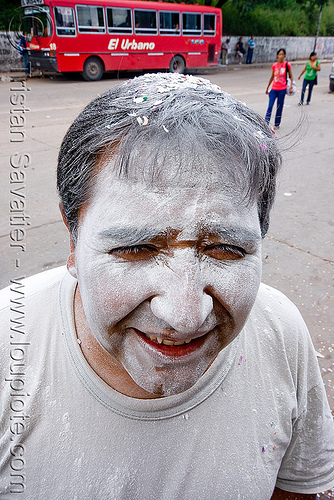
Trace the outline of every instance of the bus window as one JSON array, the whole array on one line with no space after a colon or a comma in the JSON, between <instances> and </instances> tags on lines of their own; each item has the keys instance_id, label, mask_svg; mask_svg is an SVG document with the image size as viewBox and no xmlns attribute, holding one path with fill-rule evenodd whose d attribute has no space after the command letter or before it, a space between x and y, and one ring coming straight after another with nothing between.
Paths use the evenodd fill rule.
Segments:
<instances>
[{"instance_id":1,"label":"bus window","mask_svg":"<svg viewBox=\"0 0 334 500\"><path fill-rule=\"evenodd\" d=\"M159 23L160 35L180 35L180 16L179 12L172 12L160 11L159 16Z\"/></svg>"},{"instance_id":2,"label":"bus window","mask_svg":"<svg viewBox=\"0 0 334 500\"><path fill-rule=\"evenodd\" d=\"M24 11L26 17L25 20L26 26L25 31L31 35L29 36L45 37L49 37L52 35L52 31L50 14L50 10L48 6L34 6L36 7L25 8Z\"/></svg>"},{"instance_id":3,"label":"bus window","mask_svg":"<svg viewBox=\"0 0 334 500\"><path fill-rule=\"evenodd\" d=\"M108 33L123 34L131 34L132 32L131 13L131 9L115 8L111 8L107 7L107 19Z\"/></svg>"},{"instance_id":4,"label":"bus window","mask_svg":"<svg viewBox=\"0 0 334 500\"><path fill-rule=\"evenodd\" d=\"M79 33L105 33L105 28L103 11L103 7L77 5L76 8L77 10L78 28Z\"/></svg>"},{"instance_id":5,"label":"bus window","mask_svg":"<svg viewBox=\"0 0 334 500\"><path fill-rule=\"evenodd\" d=\"M150 10L134 10L135 28L135 34L155 35L157 34L157 30L156 11Z\"/></svg>"},{"instance_id":6,"label":"bus window","mask_svg":"<svg viewBox=\"0 0 334 500\"><path fill-rule=\"evenodd\" d=\"M74 13L73 8L67 7L54 7L54 14L56 27L56 31L58 36L76 36L76 32L74 18Z\"/></svg>"},{"instance_id":7,"label":"bus window","mask_svg":"<svg viewBox=\"0 0 334 500\"><path fill-rule=\"evenodd\" d=\"M215 26L216 18L215 14L204 14L204 35L207 36L215 36Z\"/></svg>"},{"instance_id":8,"label":"bus window","mask_svg":"<svg viewBox=\"0 0 334 500\"><path fill-rule=\"evenodd\" d=\"M200 36L201 34L201 14L193 13L183 13L182 17L183 21L183 25L182 30L183 34L187 36Z\"/></svg>"}]
</instances>

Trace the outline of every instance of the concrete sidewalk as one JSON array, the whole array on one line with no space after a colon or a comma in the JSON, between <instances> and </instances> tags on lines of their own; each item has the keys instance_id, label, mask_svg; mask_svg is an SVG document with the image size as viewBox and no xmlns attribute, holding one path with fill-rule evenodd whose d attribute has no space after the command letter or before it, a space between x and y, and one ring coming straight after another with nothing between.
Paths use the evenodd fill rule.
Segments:
<instances>
[{"instance_id":1,"label":"concrete sidewalk","mask_svg":"<svg viewBox=\"0 0 334 500\"><path fill-rule=\"evenodd\" d=\"M238 70L250 70L255 69L270 68L275 61L270 62L265 62L248 64L244 63L240 64L235 64L221 65L198 68L192 68L186 71L188 73L195 74L210 75L227 71ZM27 78L24 71L23 67L21 71L14 71L0 72L0 81L6 82L13 81L20 81ZM51 73L43 75L40 71L34 71L27 77L30 78L53 78L61 76L65 78L67 77L67 73L61 74L53 74ZM295 66L302 66L306 64L307 60L299 60L295 61L288 61ZM332 61L327 59L319 60L321 65L332 65ZM132 72L121 72L125 75ZM106 73L110 75L116 72ZM78 78L80 78L79 74L78 72Z\"/></svg>"}]
</instances>

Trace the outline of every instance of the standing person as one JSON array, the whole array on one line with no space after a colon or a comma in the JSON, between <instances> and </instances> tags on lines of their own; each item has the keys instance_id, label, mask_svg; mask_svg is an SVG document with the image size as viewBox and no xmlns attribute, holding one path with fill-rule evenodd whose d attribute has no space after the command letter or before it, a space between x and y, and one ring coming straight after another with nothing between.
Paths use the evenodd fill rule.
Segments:
<instances>
[{"instance_id":1,"label":"standing person","mask_svg":"<svg viewBox=\"0 0 334 500\"><path fill-rule=\"evenodd\" d=\"M242 59L245 52L245 50L243 47L242 37L239 37L238 41L236 45L236 54L238 57L239 64L242 64Z\"/></svg>"},{"instance_id":2,"label":"standing person","mask_svg":"<svg viewBox=\"0 0 334 500\"><path fill-rule=\"evenodd\" d=\"M27 46L26 37L26 33L23 33L20 38L19 48L18 49L23 58L26 76L27 75L29 74L29 64Z\"/></svg>"},{"instance_id":3,"label":"standing person","mask_svg":"<svg viewBox=\"0 0 334 500\"><path fill-rule=\"evenodd\" d=\"M272 73L266 90L266 94L269 94L269 103L265 118L265 121L269 124L273 107L276 99L277 99L277 109L276 111L274 128L275 130L279 129L282 115L285 96L287 88L287 71L292 82L293 80L291 68L291 64L285 61L286 52L284 48L282 48L277 51L277 57L278 61L272 65ZM293 93L292 84L289 89L289 93ZM272 83L272 88L269 93L269 88Z\"/></svg>"},{"instance_id":4,"label":"standing person","mask_svg":"<svg viewBox=\"0 0 334 500\"><path fill-rule=\"evenodd\" d=\"M304 105L304 97L307 86L308 86L308 94L306 104L309 105L311 98L313 87L317 82L317 74L321 69L320 64L316 56L316 52L311 52L309 59L300 75L299 74L298 81L305 72L306 72L303 82L302 92L301 95L301 99L298 105Z\"/></svg>"},{"instance_id":5,"label":"standing person","mask_svg":"<svg viewBox=\"0 0 334 500\"><path fill-rule=\"evenodd\" d=\"M225 66L228 62L227 56L229 47L229 39L225 39L227 40L224 42L222 42L221 55L221 64Z\"/></svg>"},{"instance_id":6,"label":"standing person","mask_svg":"<svg viewBox=\"0 0 334 500\"><path fill-rule=\"evenodd\" d=\"M252 63L252 59L255 45L254 36L252 35L250 39L249 39L247 43L248 47L246 62L246 64L250 64Z\"/></svg>"}]
</instances>

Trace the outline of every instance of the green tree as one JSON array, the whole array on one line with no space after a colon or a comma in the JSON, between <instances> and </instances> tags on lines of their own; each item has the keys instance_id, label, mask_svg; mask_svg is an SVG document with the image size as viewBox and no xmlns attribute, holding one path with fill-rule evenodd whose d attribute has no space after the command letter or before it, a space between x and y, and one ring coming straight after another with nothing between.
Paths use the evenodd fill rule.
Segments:
<instances>
[{"instance_id":1,"label":"green tree","mask_svg":"<svg viewBox=\"0 0 334 500\"><path fill-rule=\"evenodd\" d=\"M316 35L320 11L322 11L322 17L319 31L319 35L324 36L333 36L334 16L334 0L230 0L222 7L224 33L232 35L244 34L253 34L257 36L312 36Z\"/></svg>"},{"instance_id":2,"label":"green tree","mask_svg":"<svg viewBox=\"0 0 334 500\"><path fill-rule=\"evenodd\" d=\"M9 26L12 19L15 18L15 13L16 9L20 7L20 0L0 0L0 30L5 31L7 30ZM16 25L13 29L17 29Z\"/></svg>"},{"instance_id":3,"label":"green tree","mask_svg":"<svg viewBox=\"0 0 334 500\"><path fill-rule=\"evenodd\" d=\"M306 11L313 10L318 8L318 10L323 6L328 4L330 0L265 0L234 0L233 4L234 3L238 9L241 14L245 13L250 12L255 9L259 6L266 6L270 8L284 10L293 7L294 4L298 4L301 8Z\"/></svg>"}]
</instances>

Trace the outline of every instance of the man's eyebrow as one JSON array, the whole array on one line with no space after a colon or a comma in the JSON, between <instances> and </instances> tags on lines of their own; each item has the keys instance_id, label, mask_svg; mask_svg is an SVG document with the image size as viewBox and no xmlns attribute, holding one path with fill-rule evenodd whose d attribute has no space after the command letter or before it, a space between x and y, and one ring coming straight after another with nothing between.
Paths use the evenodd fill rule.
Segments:
<instances>
[{"instance_id":1,"label":"man's eyebrow","mask_svg":"<svg viewBox=\"0 0 334 500\"><path fill-rule=\"evenodd\" d=\"M246 227L240 226L236 226L228 227L224 225L220 224L215 224L209 223L202 226L201 231L201 235L205 236L208 235L215 236L224 241L230 242L236 244L252 244L260 242L262 239L260 233Z\"/></svg>"},{"instance_id":2,"label":"man's eyebrow","mask_svg":"<svg viewBox=\"0 0 334 500\"><path fill-rule=\"evenodd\" d=\"M101 239L109 239L118 244L119 245L134 245L143 243L151 241L156 238L160 237L166 234L165 231L160 231L156 229L148 227L139 228L135 227L111 227L98 233L98 237Z\"/></svg>"}]
</instances>

